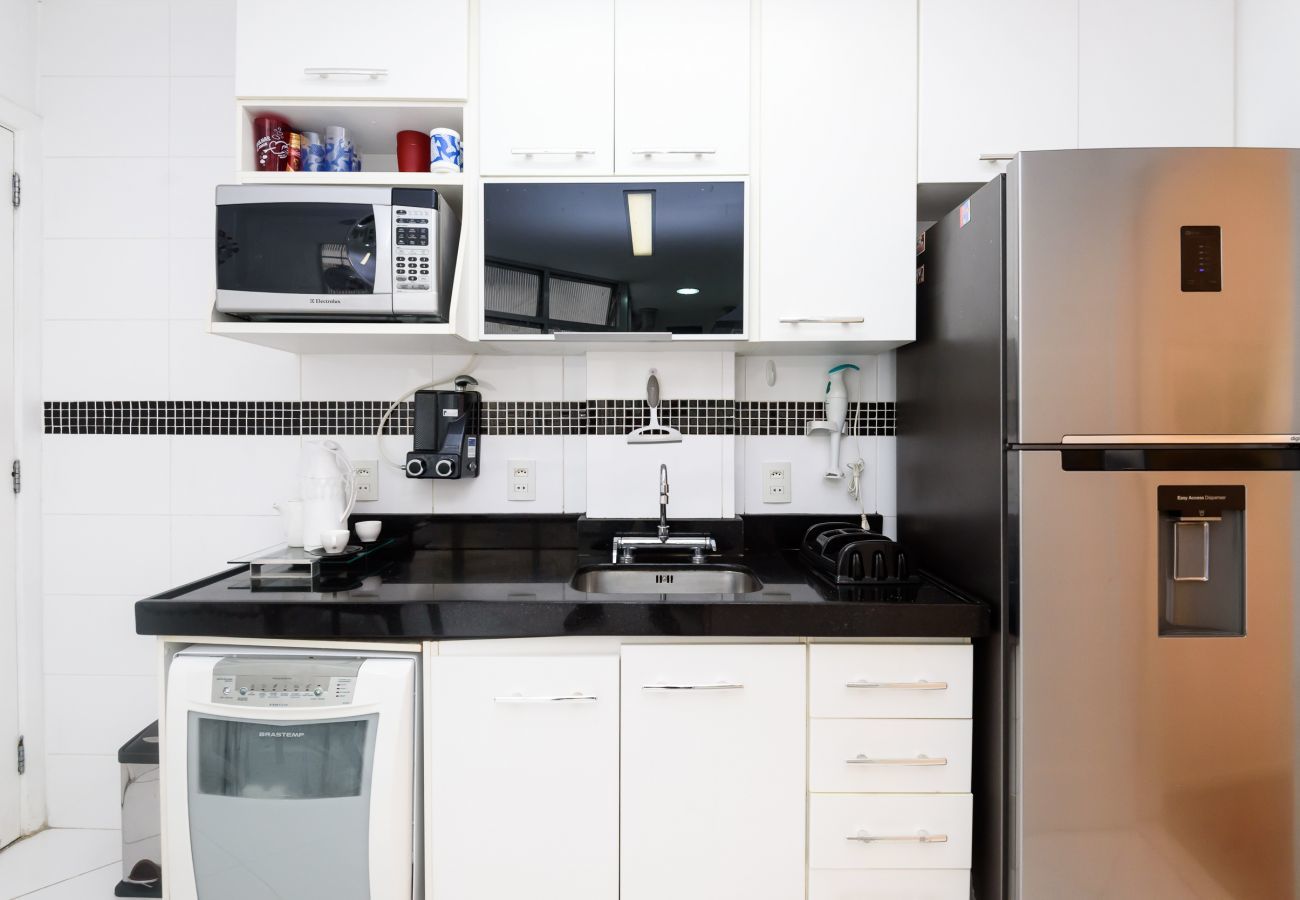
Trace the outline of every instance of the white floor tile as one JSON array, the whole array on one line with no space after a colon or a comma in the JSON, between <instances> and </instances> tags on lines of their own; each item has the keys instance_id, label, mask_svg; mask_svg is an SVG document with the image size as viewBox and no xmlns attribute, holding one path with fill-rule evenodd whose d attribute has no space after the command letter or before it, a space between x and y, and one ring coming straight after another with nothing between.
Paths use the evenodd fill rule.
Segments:
<instances>
[{"instance_id":1,"label":"white floor tile","mask_svg":"<svg viewBox=\"0 0 1300 900\"><path fill-rule=\"evenodd\" d=\"M107 865L80 876L54 884L48 887L26 895L22 895L18 900L112 900L115 896L114 890L121 878L120 861Z\"/></svg>"},{"instance_id":2,"label":"white floor tile","mask_svg":"<svg viewBox=\"0 0 1300 900\"><path fill-rule=\"evenodd\" d=\"M3 897L26 897L35 891L105 867L116 873L121 856L120 831L113 829L49 829L12 845L0 852L0 889ZM97 894L89 893L84 895L64 895L82 900L98 900ZM121 874L115 874L111 884L116 884Z\"/></svg>"}]
</instances>

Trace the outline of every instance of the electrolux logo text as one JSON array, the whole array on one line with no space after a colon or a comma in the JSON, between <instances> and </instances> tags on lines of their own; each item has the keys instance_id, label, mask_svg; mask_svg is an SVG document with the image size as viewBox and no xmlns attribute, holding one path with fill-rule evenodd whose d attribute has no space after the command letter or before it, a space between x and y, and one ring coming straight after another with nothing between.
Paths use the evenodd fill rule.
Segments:
<instances>
[{"instance_id":1,"label":"electrolux logo text","mask_svg":"<svg viewBox=\"0 0 1300 900\"><path fill-rule=\"evenodd\" d=\"M342 301L340 299L332 298L321 298L311 297L308 302L314 304L337 305L341 305Z\"/></svg>"}]
</instances>

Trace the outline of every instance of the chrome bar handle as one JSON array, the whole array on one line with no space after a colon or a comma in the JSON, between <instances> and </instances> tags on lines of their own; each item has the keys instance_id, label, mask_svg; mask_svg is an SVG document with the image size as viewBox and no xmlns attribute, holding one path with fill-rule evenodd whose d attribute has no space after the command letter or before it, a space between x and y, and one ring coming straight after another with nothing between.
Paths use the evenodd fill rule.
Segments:
<instances>
[{"instance_id":1,"label":"chrome bar handle","mask_svg":"<svg viewBox=\"0 0 1300 900\"><path fill-rule=\"evenodd\" d=\"M508 704L562 703L589 703L598 701L598 697L593 695L586 695L578 692L568 695L556 695L526 696L518 694L493 697L495 703Z\"/></svg>"},{"instance_id":2,"label":"chrome bar handle","mask_svg":"<svg viewBox=\"0 0 1300 900\"><path fill-rule=\"evenodd\" d=\"M945 766L949 763L947 757L929 757L922 755L911 758L872 758L860 753L855 758L847 759L845 764L854 765L899 766L907 767L920 766Z\"/></svg>"},{"instance_id":3,"label":"chrome bar handle","mask_svg":"<svg viewBox=\"0 0 1300 900\"><path fill-rule=\"evenodd\" d=\"M845 686L852 689L878 689L901 690L922 690L926 691L939 690L946 690L949 686L947 682L933 682L922 680L911 682L876 682L864 680L847 682Z\"/></svg>"},{"instance_id":4,"label":"chrome bar handle","mask_svg":"<svg viewBox=\"0 0 1300 900\"><path fill-rule=\"evenodd\" d=\"M511 154L518 156L565 155L581 156L596 155L597 151L593 149L583 148L511 148Z\"/></svg>"},{"instance_id":5,"label":"chrome bar handle","mask_svg":"<svg viewBox=\"0 0 1300 900\"><path fill-rule=\"evenodd\" d=\"M663 684L643 685L641 690L654 692L675 691L705 691L740 690L744 688L743 683L735 682L718 682L710 684Z\"/></svg>"},{"instance_id":6,"label":"chrome bar handle","mask_svg":"<svg viewBox=\"0 0 1300 900\"><path fill-rule=\"evenodd\" d=\"M924 844L948 842L949 838L948 834L932 834L922 831L914 835L868 835L861 832L856 835L847 836L846 840L864 843L920 843Z\"/></svg>"},{"instance_id":7,"label":"chrome bar handle","mask_svg":"<svg viewBox=\"0 0 1300 900\"><path fill-rule=\"evenodd\" d=\"M978 156L981 161L1009 161L1014 160L1016 153L983 153Z\"/></svg>"},{"instance_id":8,"label":"chrome bar handle","mask_svg":"<svg viewBox=\"0 0 1300 900\"><path fill-rule=\"evenodd\" d=\"M308 67L303 70L305 76L314 76L324 79L334 76L364 76L372 80L388 77L389 70L385 68L345 67Z\"/></svg>"},{"instance_id":9,"label":"chrome bar handle","mask_svg":"<svg viewBox=\"0 0 1300 900\"><path fill-rule=\"evenodd\" d=\"M634 149L629 152L633 155L691 155L695 156L716 155L717 150L710 148L701 148L697 149L685 148L652 148L648 149Z\"/></svg>"},{"instance_id":10,"label":"chrome bar handle","mask_svg":"<svg viewBox=\"0 0 1300 900\"><path fill-rule=\"evenodd\" d=\"M825 317L788 317L780 318L779 322L783 324L861 324L865 322L865 318L861 316L827 316Z\"/></svg>"}]
</instances>

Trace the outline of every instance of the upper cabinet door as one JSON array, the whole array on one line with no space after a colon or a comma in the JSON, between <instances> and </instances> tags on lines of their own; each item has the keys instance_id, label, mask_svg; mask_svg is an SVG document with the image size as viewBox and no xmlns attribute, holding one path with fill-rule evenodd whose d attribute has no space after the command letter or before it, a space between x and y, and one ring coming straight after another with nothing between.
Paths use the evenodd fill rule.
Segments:
<instances>
[{"instance_id":1,"label":"upper cabinet door","mask_svg":"<svg viewBox=\"0 0 1300 900\"><path fill-rule=\"evenodd\" d=\"M761 339L765 341L864 341L883 349L915 339L916 90L916 0L875 0L856 4L839 0L762 0L761 169L757 191L760 211L758 277Z\"/></svg>"},{"instance_id":2,"label":"upper cabinet door","mask_svg":"<svg viewBox=\"0 0 1300 900\"><path fill-rule=\"evenodd\" d=\"M1005 171L1008 157L1021 150L1066 149L1078 147L1078 0L920 0L919 154L918 177L920 182L984 182Z\"/></svg>"},{"instance_id":3,"label":"upper cabinet door","mask_svg":"<svg viewBox=\"0 0 1300 900\"><path fill-rule=\"evenodd\" d=\"M1081 147L1230 146L1234 145L1234 0L1079 0L1079 142Z\"/></svg>"},{"instance_id":4,"label":"upper cabinet door","mask_svg":"<svg viewBox=\"0 0 1300 900\"><path fill-rule=\"evenodd\" d=\"M364 6L342 0L312 0L310 4L239 0L237 8L236 62L236 95L241 97L336 98L466 99L468 93L468 0L389 0Z\"/></svg>"},{"instance_id":5,"label":"upper cabinet door","mask_svg":"<svg viewBox=\"0 0 1300 900\"><path fill-rule=\"evenodd\" d=\"M614 0L480 0L480 101L481 111L480 168L484 175L612 174L613 170L614 98Z\"/></svg>"},{"instance_id":6,"label":"upper cabinet door","mask_svg":"<svg viewBox=\"0 0 1300 900\"><path fill-rule=\"evenodd\" d=\"M617 75L615 171L621 174L744 174L749 172L751 0L615 0L615 40Z\"/></svg>"}]
</instances>

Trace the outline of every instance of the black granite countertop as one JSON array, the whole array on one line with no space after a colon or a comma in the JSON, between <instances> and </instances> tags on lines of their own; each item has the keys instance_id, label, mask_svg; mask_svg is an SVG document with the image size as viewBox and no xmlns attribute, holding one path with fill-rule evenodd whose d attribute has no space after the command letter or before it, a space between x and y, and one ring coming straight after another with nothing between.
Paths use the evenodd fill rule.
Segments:
<instances>
[{"instance_id":1,"label":"black granite countertop","mask_svg":"<svg viewBox=\"0 0 1300 900\"><path fill-rule=\"evenodd\" d=\"M805 570L788 537L801 526L796 517L776 528L752 520L744 527L712 523L721 553L710 562L749 566L762 582L760 591L737 594L603 594L583 592L569 584L578 566L610 562L604 526L594 530L573 517L494 518L462 517L457 521L388 517L384 530L402 532L403 539L363 567L339 570L314 583L271 580L254 584L246 567L229 570L136 603L136 626L140 634L303 639L477 639L588 635L651 636L980 637L989 631L988 608L929 579L907 586L838 588ZM704 531L711 523L688 523Z\"/></svg>"}]
</instances>

